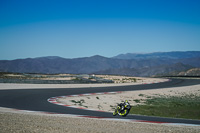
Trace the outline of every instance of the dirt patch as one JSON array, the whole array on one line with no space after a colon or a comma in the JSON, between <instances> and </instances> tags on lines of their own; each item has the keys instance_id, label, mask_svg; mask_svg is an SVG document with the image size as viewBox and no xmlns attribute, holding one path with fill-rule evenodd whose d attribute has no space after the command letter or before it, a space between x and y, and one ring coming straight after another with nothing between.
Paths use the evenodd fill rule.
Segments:
<instances>
[{"instance_id":1,"label":"dirt patch","mask_svg":"<svg viewBox=\"0 0 200 133\"><path fill-rule=\"evenodd\" d=\"M112 112L115 105L118 105L116 104L122 102L127 99L132 106L139 104L142 104L142 102L138 102L137 100L143 101L149 97L155 96L158 95L180 96L187 94L195 94L196 96L200 96L200 85L194 85L192 86L181 87L171 88L157 89L147 90L133 91L129 91L121 93L115 94L95 95L86 96L66 97L58 99L57 101L68 105L76 106L81 107L85 107L91 109L107 111Z\"/></svg>"},{"instance_id":2,"label":"dirt patch","mask_svg":"<svg viewBox=\"0 0 200 133\"><path fill-rule=\"evenodd\" d=\"M24 132L33 133L54 133L56 132L61 133L65 132L70 133L101 133L105 132L108 133L112 133L114 132L119 133L123 132L126 133L137 133L141 132L144 133L159 133L163 132L182 133L188 133L190 132L195 133L199 133L200 131L200 127L198 126L180 126L156 124L140 123L130 122L126 122L107 120L92 119L84 118L80 118L62 117L51 115L52 116L46 115L38 115L22 114L8 113L4 113L0 112L0 120L1 118L0 125L0 132L3 133L20 133Z\"/></svg>"}]
</instances>

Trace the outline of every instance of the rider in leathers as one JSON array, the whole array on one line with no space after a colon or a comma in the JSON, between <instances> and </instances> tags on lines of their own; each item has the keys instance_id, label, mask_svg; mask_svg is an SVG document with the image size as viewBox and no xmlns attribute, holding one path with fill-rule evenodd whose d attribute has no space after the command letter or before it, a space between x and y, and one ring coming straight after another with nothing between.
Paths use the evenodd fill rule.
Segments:
<instances>
[{"instance_id":1,"label":"rider in leathers","mask_svg":"<svg viewBox=\"0 0 200 133\"><path fill-rule=\"evenodd\" d=\"M121 107L120 108L119 115L124 115L128 113L127 111L129 111L130 107L130 105L128 101L127 100L123 103L121 103L117 105ZM124 110L126 108L129 110Z\"/></svg>"}]
</instances>

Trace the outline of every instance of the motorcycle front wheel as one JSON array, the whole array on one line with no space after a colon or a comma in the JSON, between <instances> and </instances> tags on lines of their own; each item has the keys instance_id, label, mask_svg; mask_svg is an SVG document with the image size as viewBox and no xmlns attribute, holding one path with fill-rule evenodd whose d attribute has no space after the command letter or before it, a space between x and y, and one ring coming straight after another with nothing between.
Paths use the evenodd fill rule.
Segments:
<instances>
[{"instance_id":1,"label":"motorcycle front wheel","mask_svg":"<svg viewBox=\"0 0 200 133\"><path fill-rule=\"evenodd\" d=\"M116 116L118 113L118 109L115 109L114 113L113 111L113 116Z\"/></svg>"}]
</instances>

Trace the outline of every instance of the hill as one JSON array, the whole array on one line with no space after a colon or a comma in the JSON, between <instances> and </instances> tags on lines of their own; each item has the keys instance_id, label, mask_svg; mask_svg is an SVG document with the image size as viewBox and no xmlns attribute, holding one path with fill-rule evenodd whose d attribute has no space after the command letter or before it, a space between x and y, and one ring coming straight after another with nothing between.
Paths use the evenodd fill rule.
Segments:
<instances>
[{"instance_id":1,"label":"hill","mask_svg":"<svg viewBox=\"0 0 200 133\"><path fill-rule=\"evenodd\" d=\"M186 70L197 67L200 67L200 52L194 51L187 52L170 52L160 53L142 54L136 55L138 54L132 54L135 56L128 59L123 59L119 56L111 58L104 57L99 55L88 57L69 59L55 56L51 56L35 58L20 59L12 60L0 60L0 72L7 72L30 73L45 73L49 74L60 73L83 74L83 73L88 74L94 73L99 74L103 73L104 74L115 74L135 76L149 76L166 73L186 71Z\"/></svg>"},{"instance_id":2,"label":"hill","mask_svg":"<svg viewBox=\"0 0 200 133\"><path fill-rule=\"evenodd\" d=\"M133 76L148 77L157 75L158 76L164 76L173 74L173 77L176 73L177 74L180 72L185 71L192 68L193 67L189 65L185 65L181 63L175 63L177 64L167 65L163 65L151 67L145 67L136 69L134 68L129 68L113 69L109 69L104 71L100 71L95 74L103 74L120 75Z\"/></svg>"},{"instance_id":3,"label":"hill","mask_svg":"<svg viewBox=\"0 0 200 133\"><path fill-rule=\"evenodd\" d=\"M200 57L200 51L185 51L183 52L179 51L176 51L172 52L162 52L146 53L133 53L121 54L114 57L112 58L121 59L150 59L154 58L155 59L159 58L166 59L180 59L191 58Z\"/></svg>"},{"instance_id":4,"label":"hill","mask_svg":"<svg viewBox=\"0 0 200 133\"><path fill-rule=\"evenodd\" d=\"M191 68L193 69L189 69L189 70L178 73L177 76L200 76L200 68Z\"/></svg>"}]
</instances>

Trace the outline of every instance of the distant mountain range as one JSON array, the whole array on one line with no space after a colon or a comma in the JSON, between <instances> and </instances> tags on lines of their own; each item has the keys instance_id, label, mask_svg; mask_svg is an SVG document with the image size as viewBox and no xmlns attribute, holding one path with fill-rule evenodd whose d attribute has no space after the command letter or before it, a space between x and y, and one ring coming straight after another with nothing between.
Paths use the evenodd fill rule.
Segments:
<instances>
[{"instance_id":1,"label":"distant mountain range","mask_svg":"<svg viewBox=\"0 0 200 133\"><path fill-rule=\"evenodd\" d=\"M162 52L146 53L141 54L137 53L133 53L121 54L114 57L114 58L121 59L150 59L154 58L155 59L159 58L166 59L178 59L193 58L200 57L200 51L187 51L185 52L175 51L173 52Z\"/></svg>"},{"instance_id":2,"label":"distant mountain range","mask_svg":"<svg viewBox=\"0 0 200 133\"><path fill-rule=\"evenodd\" d=\"M34 58L21 59L11 60L0 60L0 72L7 72L30 73L46 73L53 74L57 73L86 74L108 74L136 76L143 76L164 75L178 73L183 72L181 71L186 71L192 68L196 68L200 67L200 51L190 51L182 52L179 51L175 52L159 52L143 54L137 54L133 53L123 54L110 58L105 57L97 55L90 57L76 58L72 59L62 58L57 56L53 56Z\"/></svg>"}]
</instances>

